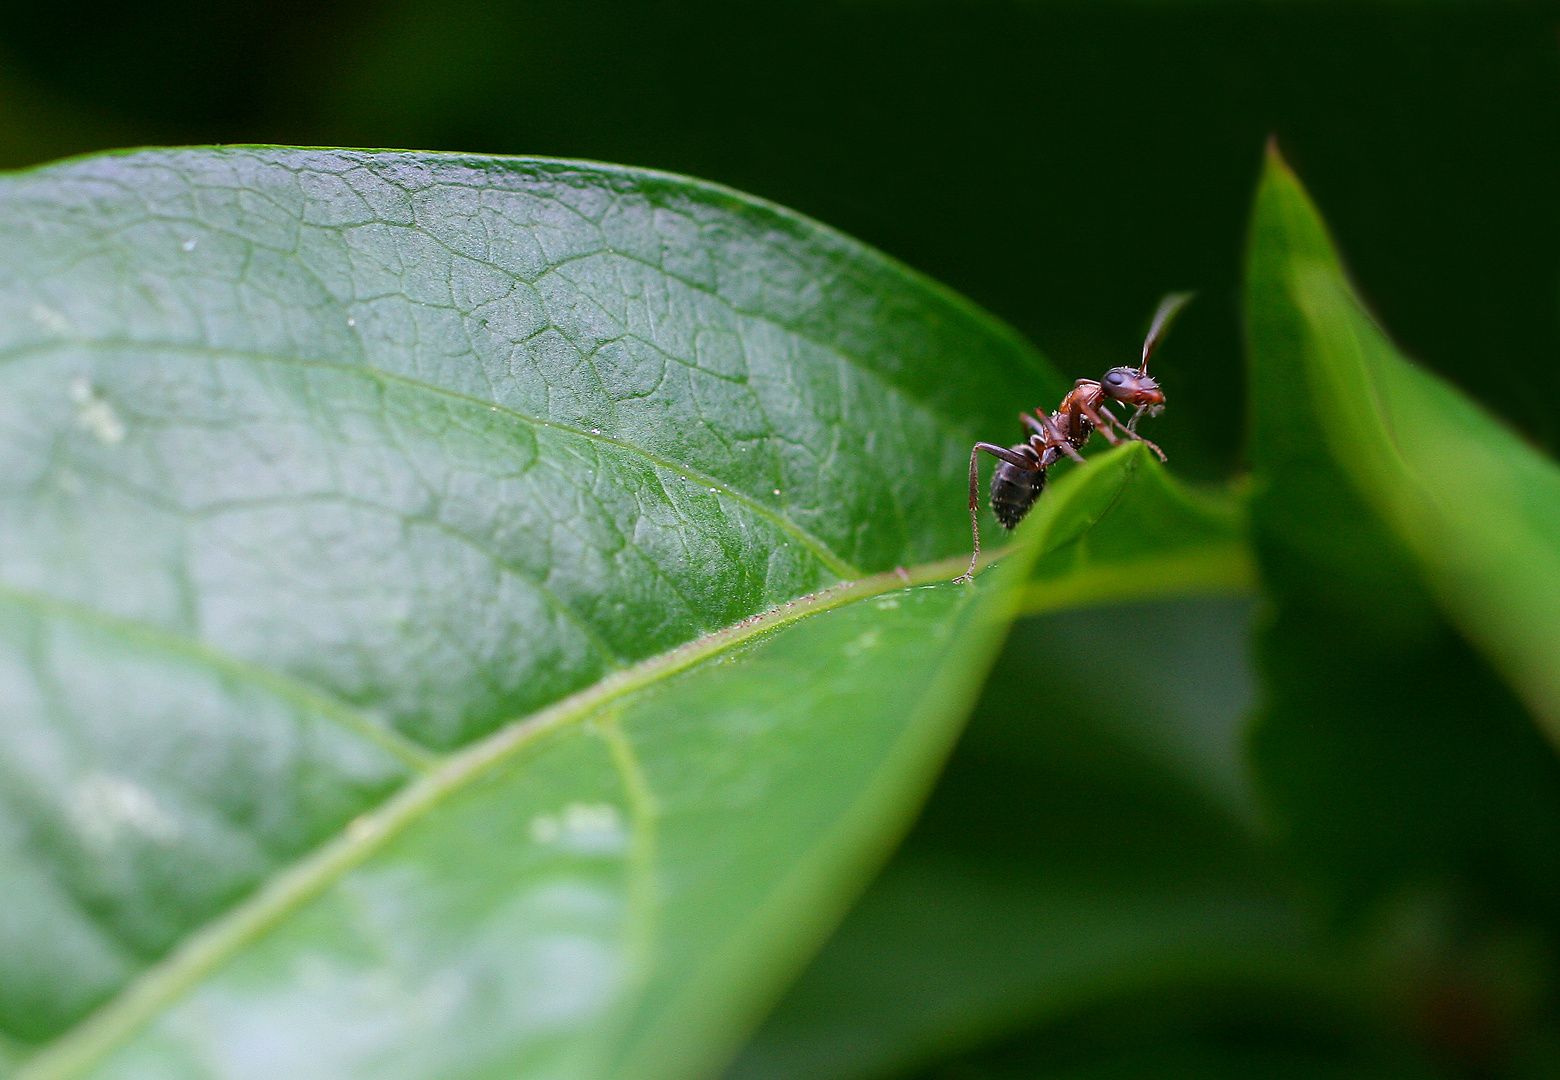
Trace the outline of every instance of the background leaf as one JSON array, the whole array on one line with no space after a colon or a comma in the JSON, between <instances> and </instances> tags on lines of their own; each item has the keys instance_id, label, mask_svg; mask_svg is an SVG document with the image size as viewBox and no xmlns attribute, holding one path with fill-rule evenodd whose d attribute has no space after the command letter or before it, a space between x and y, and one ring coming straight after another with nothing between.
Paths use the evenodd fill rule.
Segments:
<instances>
[{"instance_id":1,"label":"background leaf","mask_svg":"<svg viewBox=\"0 0 1560 1080\"><path fill-rule=\"evenodd\" d=\"M1298 239L1286 250L1287 297L1306 335L1297 355L1327 446L1362 499L1369 503L1415 560L1444 611L1481 648L1545 724L1551 738L1560 742L1560 610L1552 600L1560 594L1560 468L1441 380L1403 358L1359 304L1314 220L1289 224L1289 235ZM1269 183L1296 187L1283 201L1294 215L1309 209L1291 174L1275 163Z\"/></svg>"},{"instance_id":2,"label":"background leaf","mask_svg":"<svg viewBox=\"0 0 1560 1080\"><path fill-rule=\"evenodd\" d=\"M1409 1014L1424 1017L1429 1040L1455 1059L1470 1055L1478 1068L1502 1068L1553 1025L1552 929L1560 912L1560 864L1555 857L1560 807L1560 767L1518 701L1442 616L1420 565L1378 488L1360 483L1357 448L1336 437L1338 399L1315 369L1351 356L1326 351L1362 333L1358 308L1332 301L1312 305L1318 274L1328 274L1330 296L1340 297L1341 272L1320 218L1291 172L1273 155L1259 189L1252 230L1247 307L1253 382L1253 536L1265 584L1277 607L1258 649L1267 685L1253 746L1259 782L1286 848L1304 870L1313 897L1357 933L1385 935L1397 956L1380 970ZM1467 1028L1434 1020L1445 1001L1502 1034L1466 1046L1458 1041ZM1382 406L1354 399L1356 410ZM1501 529L1498 513L1486 526Z\"/></svg>"}]
</instances>

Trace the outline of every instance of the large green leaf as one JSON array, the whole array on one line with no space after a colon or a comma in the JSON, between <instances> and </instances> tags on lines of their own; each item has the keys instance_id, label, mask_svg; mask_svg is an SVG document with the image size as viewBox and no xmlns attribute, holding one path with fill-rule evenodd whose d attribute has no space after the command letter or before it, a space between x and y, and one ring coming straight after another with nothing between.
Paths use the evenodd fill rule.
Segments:
<instances>
[{"instance_id":1,"label":"large green leaf","mask_svg":"<svg viewBox=\"0 0 1560 1080\"><path fill-rule=\"evenodd\" d=\"M1395 356L1349 292L1324 224L1291 171L1273 154L1259 188L1252 229L1246 305L1252 375L1253 539L1276 611L1261 639L1266 699L1253 746L1266 797L1290 849L1302 856L1323 896L1351 907L1363 901L1439 906L1453 922L1473 919L1466 909L1500 913L1490 927L1551 918L1560 905L1560 768L1517 699L1457 631L1464 628L1537 707L1544 691L1528 660L1555 645L1549 638L1508 650L1483 620L1504 620L1505 634L1539 630L1553 601L1539 544L1552 470L1440 384ZM1471 461L1458 462L1431 447L1431 434ZM1464 929L1458 949L1477 948L1478 933ZM1452 968L1463 961L1440 956L1429 962ZM1477 493L1466 486L1474 476L1490 487ZM1490 555L1503 548L1513 559L1504 565Z\"/></svg>"},{"instance_id":2,"label":"large green leaf","mask_svg":"<svg viewBox=\"0 0 1560 1080\"><path fill-rule=\"evenodd\" d=\"M777 208L686 179L591 164L439 155L243 148L115 154L0 179L0 666L9 721L0 732L0 1055L31 1078L97 1075L487 1076L523 1067L554 1076L688 1075L718 1058L902 827L976 689L1037 552L1075 543L1136 472L1142 453L1131 447L1060 479L1027 526L1034 541L972 588L947 585L968 543L963 495L969 442L1009 429L1013 400L1051 401L1061 389L1032 352L965 303L857 244Z\"/></svg>"}]
</instances>

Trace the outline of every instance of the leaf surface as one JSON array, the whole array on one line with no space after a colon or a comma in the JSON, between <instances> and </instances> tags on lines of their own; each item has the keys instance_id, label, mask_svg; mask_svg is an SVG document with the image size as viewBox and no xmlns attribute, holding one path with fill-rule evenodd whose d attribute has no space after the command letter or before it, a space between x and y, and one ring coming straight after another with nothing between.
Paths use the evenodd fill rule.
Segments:
<instances>
[{"instance_id":1,"label":"leaf surface","mask_svg":"<svg viewBox=\"0 0 1560 1080\"><path fill-rule=\"evenodd\" d=\"M9 902L0 918L0 1030L27 1080L72 1076L686 1076L713 1065L830 922L906 821L968 707L1038 553L1076 545L1141 464L1131 447L1058 482L1003 565L970 588L946 584L968 542L963 497L969 443L1012 426L1011 400L1052 400L1061 389L1034 352L966 303L856 243L772 206L684 178L582 163L422 154L241 148L112 154L0 178L0 349L0 676L12 718L0 736L0 865ZM1050 577L1094 570L1100 559L1075 554Z\"/></svg>"}]
</instances>

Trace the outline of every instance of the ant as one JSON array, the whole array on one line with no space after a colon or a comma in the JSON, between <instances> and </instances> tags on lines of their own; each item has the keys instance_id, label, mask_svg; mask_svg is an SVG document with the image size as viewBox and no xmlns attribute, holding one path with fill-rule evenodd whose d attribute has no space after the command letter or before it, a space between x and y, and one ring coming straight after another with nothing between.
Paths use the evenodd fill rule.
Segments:
<instances>
[{"instance_id":1,"label":"ant","mask_svg":"<svg viewBox=\"0 0 1560 1080\"><path fill-rule=\"evenodd\" d=\"M1011 530L1025 517L1046 486L1047 471L1063 454L1082 464L1085 460L1079 451L1096 430L1114 447L1124 438L1142 441L1163 461L1167 458L1157 445L1135 432L1142 415L1157 416L1164 409L1164 394L1155 380L1147 374L1148 360L1178 314L1191 299L1192 293L1172 293L1164 297L1155 313L1142 347L1140 367L1113 367L1098 381L1080 378L1051 415L1040 409L1020 414L1020 422L1030 433L1027 441L1008 448L985 442L974 443L970 459L969 506L973 540L973 553L969 569L955 581L972 581L980 550L978 523L978 455L983 451L999 459L990 487L990 507L1004 529ZM1134 406L1136 411L1125 424L1107 406L1112 400Z\"/></svg>"}]
</instances>

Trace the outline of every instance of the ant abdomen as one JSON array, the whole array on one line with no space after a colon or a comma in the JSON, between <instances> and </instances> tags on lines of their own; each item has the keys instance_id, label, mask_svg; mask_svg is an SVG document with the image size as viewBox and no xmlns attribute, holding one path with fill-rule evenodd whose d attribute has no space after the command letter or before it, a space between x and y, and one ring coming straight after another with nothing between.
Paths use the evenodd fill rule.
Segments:
<instances>
[{"instance_id":1,"label":"ant abdomen","mask_svg":"<svg viewBox=\"0 0 1560 1080\"><path fill-rule=\"evenodd\" d=\"M1022 468L1001 460L993 473L990 489L990 504L992 511L1004 529L1011 530L1024 518L1044 490L1047 474L1045 468ZM1015 452L1027 450L1027 446L1021 444L1012 448Z\"/></svg>"}]
</instances>

